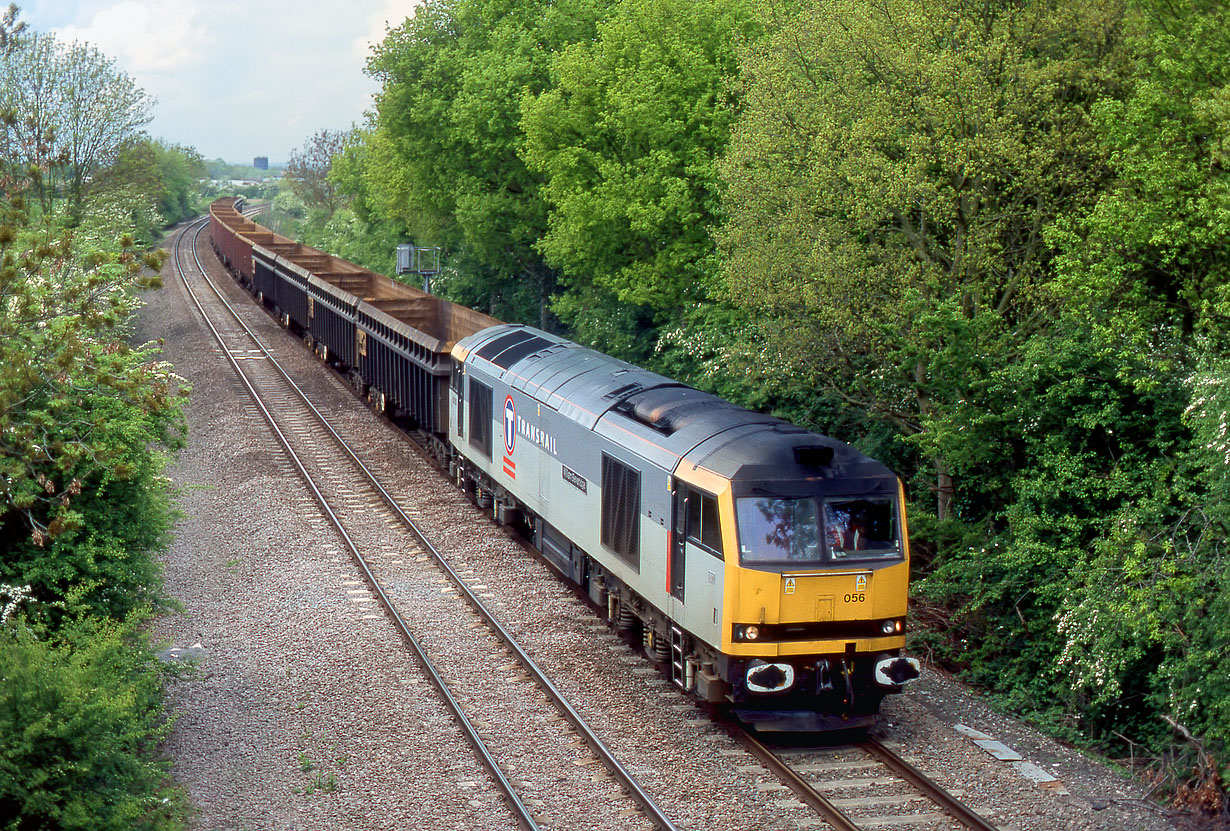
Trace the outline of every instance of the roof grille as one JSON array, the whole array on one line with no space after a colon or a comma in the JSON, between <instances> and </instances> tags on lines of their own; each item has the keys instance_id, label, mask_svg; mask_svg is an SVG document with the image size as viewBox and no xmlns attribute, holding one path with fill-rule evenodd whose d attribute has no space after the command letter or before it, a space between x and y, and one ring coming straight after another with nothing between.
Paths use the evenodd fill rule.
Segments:
<instances>
[{"instance_id":1,"label":"roof grille","mask_svg":"<svg viewBox=\"0 0 1230 831\"><path fill-rule=\"evenodd\" d=\"M606 399L623 399L643 389L644 385L640 383L631 383L615 389L602 396Z\"/></svg>"},{"instance_id":2,"label":"roof grille","mask_svg":"<svg viewBox=\"0 0 1230 831\"><path fill-rule=\"evenodd\" d=\"M501 336L483 346L477 351L477 355L487 360L503 369L507 369L522 358L550 346L551 342L527 330L517 330Z\"/></svg>"}]
</instances>

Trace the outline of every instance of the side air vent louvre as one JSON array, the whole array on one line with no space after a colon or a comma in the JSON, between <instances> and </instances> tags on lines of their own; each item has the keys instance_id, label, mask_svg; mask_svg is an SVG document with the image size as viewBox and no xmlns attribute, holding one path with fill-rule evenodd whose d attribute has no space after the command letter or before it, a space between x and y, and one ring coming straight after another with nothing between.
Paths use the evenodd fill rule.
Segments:
<instances>
[{"instance_id":1,"label":"side air vent louvre","mask_svg":"<svg viewBox=\"0 0 1230 831\"><path fill-rule=\"evenodd\" d=\"M640 475L638 471L603 453L602 458L602 493L601 542L634 567L639 568Z\"/></svg>"}]
</instances>

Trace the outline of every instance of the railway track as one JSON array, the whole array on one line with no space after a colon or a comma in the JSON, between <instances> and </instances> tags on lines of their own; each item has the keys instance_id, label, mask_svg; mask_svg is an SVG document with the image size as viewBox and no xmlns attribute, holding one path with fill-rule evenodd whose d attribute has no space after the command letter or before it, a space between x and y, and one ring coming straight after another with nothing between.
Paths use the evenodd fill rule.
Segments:
<instances>
[{"instance_id":1,"label":"railway track","mask_svg":"<svg viewBox=\"0 0 1230 831\"><path fill-rule=\"evenodd\" d=\"M235 373L361 573L345 590L354 602L383 606L440 696L446 701L459 729L496 782L517 822L522 828L559 827L676 828L672 822L481 601L476 592L487 587L470 585L448 562L278 363L275 347L267 348L208 276L194 250L202 225L182 231L174 250L176 268L200 314ZM570 795L598 790L602 797L580 807ZM518 724L514 733L489 729L498 723ZM465 654L457 654L456 633L465 633ZM454 636L440 639L440 621ZM384 540L386 545L371 551L370 540Z\"/></svg>"},{"instance_id":2,"label":"railway track","mask_svg":"<svg viewBox=\"0 0 1230 831\"><path fill-rule=\"evenodd\" d=\"M836 831L864 831L881 828L968 829L975 831L995 831L996 827L960 800L958 795L947 791L883 743L870 738L848 745L820 748L772 749L738 726L731 724L731 731L745 748L802 802L810 807Z\"/></svg>"}]
</instances>

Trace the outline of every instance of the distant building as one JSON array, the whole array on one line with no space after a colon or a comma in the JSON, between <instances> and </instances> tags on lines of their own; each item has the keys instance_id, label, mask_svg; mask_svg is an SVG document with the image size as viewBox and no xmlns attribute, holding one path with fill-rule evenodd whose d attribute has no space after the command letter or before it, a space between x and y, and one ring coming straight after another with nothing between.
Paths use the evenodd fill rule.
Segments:
<instances>
[{"instance_id":1,"label":"distant building","mask_svg":"<svg viewBox=\"0 0 1230 831\"><path fill-rule=\"evenodd\" d=\"M268 157L262 156L258 156L254 158L253 167L260 170L268 170L269 166Z\"/></svg>"}]
</instances>

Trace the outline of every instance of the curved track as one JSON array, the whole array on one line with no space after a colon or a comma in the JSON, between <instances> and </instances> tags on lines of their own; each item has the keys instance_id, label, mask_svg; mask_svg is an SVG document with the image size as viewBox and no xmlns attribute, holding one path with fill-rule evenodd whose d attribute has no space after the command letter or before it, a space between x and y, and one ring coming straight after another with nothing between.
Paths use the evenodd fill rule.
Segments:
<instances>
[{"instance_id":1,"label":"curved track","mask_svg":"<svg viewBox=\"0 0 1230 831\"><path fill-rule=\"evenodd\" d=\"M487 608L461 576L450 567L429 539L300 389L207 274L194 250L204 222L182 230L174 249L176 268L202 319L236 374L360 571L367 588L382 605L453 714L463 734L495 780L520 826L537 830L542 815L568 821L552 823L564 827L579 820L571 815L561 774L571 772L593 790L595 779L590 762L601 762L610 780L601 809L613 825L636 828L635 815L651 827L674 830L675 826ZM445 606L436 613L454 618L454 630L472 632L480 652L457 659L446 645L419 642L409 621L433 604ZM389 532L391 524L410 534L411 545L401 544L393 562L365 553L363 541ZM511 713L536 714L521 721L523 727L515 744L485 736L482 723ZM389 589L397 581L406 582L405 561L411 559L435 572L435 587L425 592ZM518 763L525 757L538 754L559 756L554 762L528 767ZM532 769L552 770L550 781L530 782ZM485 710L494 701L502 705L504 715ZM455 592L465 598L464 610L455 600Z\"/></svg>"}]
</instances>

